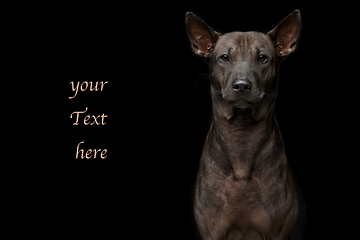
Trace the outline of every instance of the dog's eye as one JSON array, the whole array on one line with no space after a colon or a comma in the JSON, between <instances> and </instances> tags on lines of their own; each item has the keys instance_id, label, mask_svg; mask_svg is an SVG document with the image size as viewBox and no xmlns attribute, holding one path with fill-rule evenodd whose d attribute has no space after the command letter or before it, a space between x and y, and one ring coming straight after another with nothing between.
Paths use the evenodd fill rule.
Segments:
<instances>
[{"instance_id":1,"label":"dog's eye","mask_svg":"<svg viewBox=\"0 0 360 240\"><path fill-rule=\"evenodd\" d=\"M268 58L266 55L262 54L260 54L258 58L258 61L263 62L267 62Z\"/></svg>"},{"instance_id":2,"label":"dog's eye","mask_svg":"<svg viewBox=\"0 0 360 240\"><path fill-rule=\"evenodd\" d=\"M228 55L224 54L219 58L224 62L229 61L229 59Z\"/></svg>"}]
</instances>

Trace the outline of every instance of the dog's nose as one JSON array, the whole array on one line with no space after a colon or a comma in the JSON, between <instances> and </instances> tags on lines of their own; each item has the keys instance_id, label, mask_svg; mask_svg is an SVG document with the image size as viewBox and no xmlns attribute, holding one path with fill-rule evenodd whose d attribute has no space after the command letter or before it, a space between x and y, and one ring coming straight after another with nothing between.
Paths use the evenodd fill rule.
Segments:
<instances>
[{"instance_id":1,"label":"dog's nose","mask_svg":"<svg viewBox=\"0 0 360 240\"><path fill-rule=\"evenodd\" d=\"M242 93L249 92L251 89L251 85L252 85L250 81L247 79L237 79L233 82L232 86L235 92L244 92Z\"/></svg>"}]
</instances>

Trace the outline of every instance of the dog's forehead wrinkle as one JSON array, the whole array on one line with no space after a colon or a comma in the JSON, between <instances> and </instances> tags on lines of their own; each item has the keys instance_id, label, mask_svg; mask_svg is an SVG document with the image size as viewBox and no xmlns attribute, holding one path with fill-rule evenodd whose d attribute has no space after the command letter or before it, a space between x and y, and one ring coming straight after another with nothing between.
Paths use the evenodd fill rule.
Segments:
<instances>
[{"instance_id":1,"label":"dog's forehead wrinkle","mask_svg":"<svg viewBox=\"0 0 360 240\"><path fill-rule=\"evenodd\" d=\"M217 52L220 54L220 52L226 52L232 50L231 52L237 53L238 52L249 51L255 54L259 52L259 49L262 50L264 49L270 52L272 44L270 39L268 39L267 35L263 33L259 32L231 32L223 35L218 44Z\"/></svg>"}]
</instances>

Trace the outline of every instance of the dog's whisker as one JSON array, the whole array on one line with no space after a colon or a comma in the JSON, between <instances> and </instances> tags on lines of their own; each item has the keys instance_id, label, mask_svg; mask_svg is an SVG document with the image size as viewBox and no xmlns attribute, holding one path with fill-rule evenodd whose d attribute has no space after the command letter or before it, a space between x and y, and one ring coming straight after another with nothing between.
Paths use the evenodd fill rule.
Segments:
<instances>
[{"instance_id":1,"label":"dog's whisker","mask_svg":"<svg viewBox=\"0 0 360 240\"><path fill-rule=\"evenodd\" d=\"M211 92L217 93L221 93L223 91L219 90L217 91L213 91Z\"/></svg>"},{"instance_id":2,"label":"dog's whisker","mask_svg":"<svg viewBox=\"0 0 360 240\"><path fill-rule=\"evenodd\" d=\"M268 93L264 92L264 94L269 95L276 96L277 94Z\"/></svg>"}]
</instances>

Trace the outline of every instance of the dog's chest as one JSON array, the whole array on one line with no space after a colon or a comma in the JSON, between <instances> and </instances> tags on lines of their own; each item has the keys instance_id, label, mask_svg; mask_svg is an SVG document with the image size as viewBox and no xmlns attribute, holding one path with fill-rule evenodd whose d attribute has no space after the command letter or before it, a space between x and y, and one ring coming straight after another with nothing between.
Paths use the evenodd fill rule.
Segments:
<instances>
[{"instance_id":1,"label":"dog's chest","mask_svg":"<svg viewBox=\"0 0 360 240\"><path fill-rule=\"evenodd\" d=\"M256 228L261 230L261 232L269 232L274 228L274 224L279 217L285 215L289 207L285 200L284 202L285 195L284 184L277 182L266 184L262 184L259 179L254 179L247 181L236 181L230 177L226 179L206 180L199 178L198 185L196 191L196 198L195 206L204 214L206 218L221 219L226 219L228 226L236 226L240 229Z\"/></svg>"}]
</instances>

